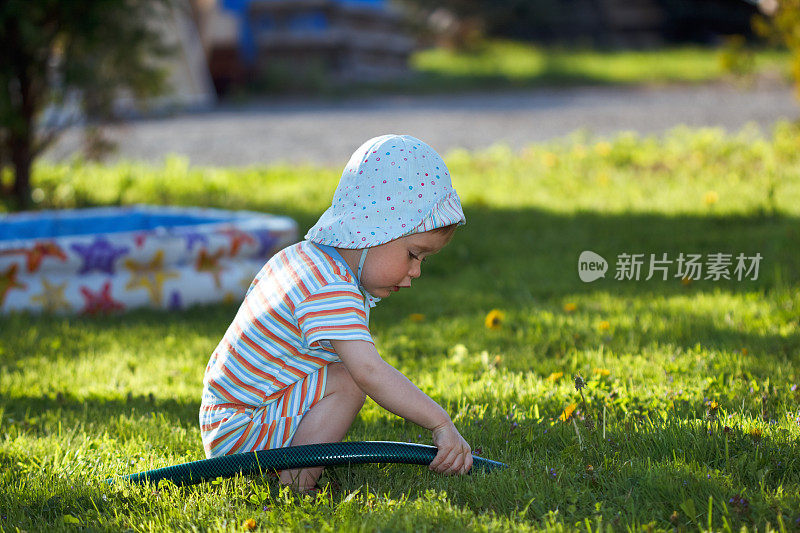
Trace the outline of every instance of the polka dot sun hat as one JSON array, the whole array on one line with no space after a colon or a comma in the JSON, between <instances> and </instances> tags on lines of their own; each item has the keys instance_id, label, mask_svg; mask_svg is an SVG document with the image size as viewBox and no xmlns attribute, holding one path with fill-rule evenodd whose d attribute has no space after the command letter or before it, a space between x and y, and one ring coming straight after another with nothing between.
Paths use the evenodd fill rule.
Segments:
<instances>
[{"instance_id":1,"label":"polka dot sun hat","mask_svg":"<svg viewBox=\"0 0 800 533\"><path fill-rule=\"evenodd\" d=\"M304 237L309 241L341 248L358 249L378 246L403 236L453 224L463 225L466 221L458 195L452 186L448 169L439 155L426 143L409 135L384 135L368 140L355 151L343 172L331 205Z\"/></svg>"}]
</instances>

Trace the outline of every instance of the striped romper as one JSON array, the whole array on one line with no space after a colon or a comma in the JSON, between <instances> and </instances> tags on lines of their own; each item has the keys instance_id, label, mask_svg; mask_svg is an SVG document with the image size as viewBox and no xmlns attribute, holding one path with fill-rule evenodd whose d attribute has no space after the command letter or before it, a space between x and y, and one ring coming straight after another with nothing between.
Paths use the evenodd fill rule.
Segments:
<instances>
[{"instance_id":1,"label":"striped romper","mask_svg":"<svg viewBox=\"0 0 800 533\"><path fill-rule=\"evenodd\" d=\"M336 260L312 242L302 241L283 250L270 259L254 279L233 321L213 353L206 368L200 416L201 435L207 457L288 446L305 412L324 396L328 363L340 361L329 340L362 340L373 342L369 330L364 298L350 269L336 252Z\"/></svg>"}]
</instances>

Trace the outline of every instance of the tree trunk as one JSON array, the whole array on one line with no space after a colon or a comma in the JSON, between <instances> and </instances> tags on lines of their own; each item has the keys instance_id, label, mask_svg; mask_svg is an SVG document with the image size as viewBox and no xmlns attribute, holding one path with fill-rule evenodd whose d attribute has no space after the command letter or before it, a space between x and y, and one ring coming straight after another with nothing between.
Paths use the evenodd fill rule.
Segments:
<instances>
[{"instance_id":1,"label":"tree trunk","mask_svg":"<svg viewBox=\"0 0 800 533\"><path fill-rule=\"evenodd\" d=\"M30 174L32 161L30 143L26 146L21 146L15 143L12 155L12 159L14 170L14 180L12 188L12 195L16 204L16 209L21 210L29 208L31 199Z\"/></svg>"},{"instance_id":2,"label":"tree trunk","mask_svg":"<svg viewBox=\"0 0 800 533\"><path fill-rule=\"evenodd\" d=\"M16 209L21 210L29 208L31 203L31 191L30 178L32 163L35 156L35 121L37 105L39 100L37 93L37 85L30 74L28 62L23 58L17 60L18 104L19 108L17 112L19 119L9 130L9 145L11 152L10 156L14 169L14 180L12 188L12 197L16 203Z\"/></svg>"}]
</instances>

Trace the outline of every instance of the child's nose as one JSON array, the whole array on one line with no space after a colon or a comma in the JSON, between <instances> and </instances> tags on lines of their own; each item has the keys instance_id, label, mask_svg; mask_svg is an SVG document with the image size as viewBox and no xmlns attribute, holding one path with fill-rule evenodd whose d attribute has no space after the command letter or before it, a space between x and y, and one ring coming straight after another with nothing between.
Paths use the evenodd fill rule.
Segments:
<instances>
[{"instance_id":1,"label":"child's nose","mask_svg":"<svg viewBox=\"0 0 800 533\"><path fill-rule=\"evenodd\" d=\"M421 273L421 263L414 261L409 271L409 276L413 279L420 277Z\"/></svg>"}]
</instances>

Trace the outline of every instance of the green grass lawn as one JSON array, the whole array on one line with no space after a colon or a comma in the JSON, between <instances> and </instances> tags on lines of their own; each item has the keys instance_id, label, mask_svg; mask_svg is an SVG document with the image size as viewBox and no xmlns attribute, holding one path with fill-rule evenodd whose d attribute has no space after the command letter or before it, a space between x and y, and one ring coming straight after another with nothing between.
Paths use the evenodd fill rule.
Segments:
<instances>
[{"instance_id":1,"label":"green grass lawn","mask_svg":"<svg viewBox=\"0 0 800 533\"><path fill-rule=\"evenodd\" d=\"M362 80L344 84L332 84L321 68L302 75L291 67L275 67L264 74L264 78L233 98L245 98L263 93L292 93L301 92L333 96L379 93L447 93L474 90L496 90L554 86L701 83L720 81L748 84L763 76L791 82L789 53L784 50L765 48L749 48L737 39L719 47L677 46L646 50L607 50L587 48L576 49L540 46L532 43L487 38L464 50L433 47L414 52L409 59L409 75L403 78L371 82Z\"/></svg>"},{"instance_id":2,"label":"green grass lawn","mask_svg":"<svg viewBox=\"0 0 800 533\"><path fill-rule=\"evenodd\" d=\"M440 48L433 48L416 52L412 57L410 63L416 76L407 82L408 89L429 90L456 90L488 88L573 85L693 83L735 78L732 71L752 76L768 73L790 79L788 52L768 49L750 50L732 45L717 48L688 46L639 51L631 50L614 51L548 48L515 41L487 40L475 46L473 50L457 51Z\"/></svg>"},{"instance_id":3,"label":"green grass lawn","mask_svg":"<svg viewBox=\"0 0 800 533\"><path fill-rule=\"evenodd\" d=\"M623 136L600 142L580 135L514 152L501 145L475 154L456 150L445 157L469 219L447 248L427 262L415 290L389 297L374 310L371 328L382 355L446 408L467 440L485 457L509 463L507 471L453 478L408 465L336 467L324 474L325 492L315 499L280 490L275 479L239 477L193 487L106 485L105 478L203 458L197 419L205 363L236 311L236 305L208 306L180 313L141 311L101 318L14 316L0 318L0 531L74 529L156 531L167 529L215 531L526 530L797 530L800 526L800 285L800 128L782 123L765 139L750 129L731 136L716 130L676 130L662 137ZM302 167L235 169L190 168L183 159L172 158L159 168L130 163L110 167L84 163L36 167L34 182L41 208L143 202L255 209L292 215L305 230L327 206L341 169ZM757 280L643 280L614 280L616 257L622 253L668 254L673 260L681 253L763 255ZM368 402L346 438L430 443L430 434ZM605 279L583 284L577 276L577 259L584 249L603 255L611 265ZM498 329L487 329L484 318L494 308L505 313ZM586 378L585 403L573 386L573 375Z\"/></svg>"}]
</instances>

